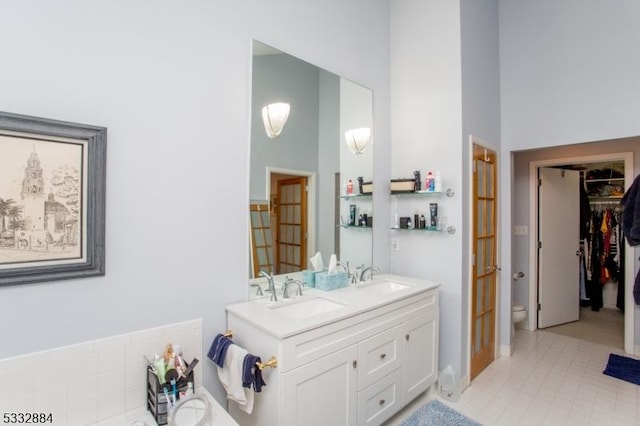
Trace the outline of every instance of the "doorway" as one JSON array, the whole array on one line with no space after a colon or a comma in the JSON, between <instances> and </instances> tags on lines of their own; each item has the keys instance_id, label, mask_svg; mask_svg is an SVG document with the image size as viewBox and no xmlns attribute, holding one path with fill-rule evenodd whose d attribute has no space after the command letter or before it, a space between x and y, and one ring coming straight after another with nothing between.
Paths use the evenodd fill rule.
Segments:
<instances>
[{"instance_id":1,"label":"doorway","mask_svg":"<svg viewBox=\"0 0 640 426\"><path fill-rule=\"evenodd\" d=\"M529 173L530 183L529 228L533 230L529 242L530 246L529 311L528 329L533 330L550 325L542 320L539 302L546 297L540 293L545 291L539 286L542 280L547 280L548 269L541 270L540 263L542 259L540 244L545 245L541 235L546 225L545 220L541 212L541 203L538 197L539 172L546 168L557 168L577 170L582 174L583 180L588 177L587 172L591 170L614 169L614 164L619 165L621 176L608 176L605 182L609 187L623 186L627 190L633 179L633 153L627 152L561 158L533 161L529 162ZM624 350L629 353L634 353L634 332L632 286L632 279L627 278L621 297L625 306L623 318ZM592 175L583 186L592 197L588 197L591 212L601 207L613 209L621 197L620 193L607 193L602 196L595 195L588 185L596 183ZM593 315L586 316L584 309L579 306L582 296L580 285L582 278L578 278L573 287L575 296L566 310L580 312L580 321L570 323L565 326L560 326L563 330L562 335L578 325L583 318L589 321L593 320ZM625 250L622 269L626 277L633 277L633 250ZM576 241L567 241L566 253L576 252ZM566 211L562 214L578 217L581 211L577 210L573 212ZM605 282L604 291L610 291ZM581 263L573 262L577 267L581 267ZM605 308L615 308L615 306L601 306ZM583 248L579 253L584 256ZM579 274L574 270L575 276ZM603 319L609 314L604 314ZM574 336L580 338L579 334Z\"/></svg>"},{"instance_id":2,"label":"doorway","mask_svg":"<svg viewBox=\"0 0 640 426\"><path fill-rule=\"evenodd\" d=\"M315 220L314 199L315 173L298 170L273 168L267 168L267 185L269 197L271 223L273 228L272 237L272 247L274 247L274 269L276 274L282 274L300 271L306 268L308 259L315 248Z\"/></svg>"}]
</instances>

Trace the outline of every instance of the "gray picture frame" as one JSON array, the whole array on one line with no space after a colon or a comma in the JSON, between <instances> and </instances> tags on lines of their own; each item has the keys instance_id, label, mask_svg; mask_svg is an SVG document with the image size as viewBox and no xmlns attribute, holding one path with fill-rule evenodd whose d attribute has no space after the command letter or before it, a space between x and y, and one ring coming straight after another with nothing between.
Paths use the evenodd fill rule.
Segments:
<instances>
[{"instance_id":1,"label":"gray picture frame","mask_svg":"<svg viewBox=\"0 0 640 426\"><path fill-rule=\"evenodd\" d=\"M81 215L84 220L78 222L83 229L75 233L80 235L80 241L82 256L72 259L66 259L62 262L40 261L16 262L15 268L11 262L4 263L0 269L0 287L4 286L82 278L105 275L105 219L106 187L106 152L107 128L103 127L4 112L0 112L0 135L6 139L27 140L32 139L38 143L62 140L78 141L82 147L83 171L80 185L84 190L81 196ZM0 143L0 154L3 149ZM10 237L6 237L10 244Z\"/></svg>"}]
</instances>

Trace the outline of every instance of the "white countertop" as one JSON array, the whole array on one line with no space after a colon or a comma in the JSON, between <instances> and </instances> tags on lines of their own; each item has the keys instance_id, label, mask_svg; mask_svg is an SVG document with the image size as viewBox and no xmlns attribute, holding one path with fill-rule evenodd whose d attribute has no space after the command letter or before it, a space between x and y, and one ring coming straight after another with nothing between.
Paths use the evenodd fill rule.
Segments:
<instances>
[{"instance_id":1,"label":"white countertop","mask_svg":"<svg viewBox=\"0 0 640 426\"><path fill-rule=\"evenodd\" d=\"M377 274L373 280L347 286L347 287L331 291L323 291L308 287L303 287L303 296L285 299L278 292L278 302L270 302L269 292L263 297L240 303L228 305L225 310L230 313L239 316L269 334L281 339L349 317L438 287L439 283L413 278L387 274ZM294 316L284 312L288 310L287 306L303 302L300 307L313 309L313 304L305 304L312 299L325 299L322 304L330 306L332 310L306 316L298 312ZM388 290L394 283L401 289Z\"/></svg>"},{"instance_id":2,"label":"white countertop","mask_svg":"<svg viewBox=\"0 0 640 426\"><path fill-rule=\"evenodd\" d=\"M144 406L140 408L128 411L126 413L98 422L96 426L132 426L136 425L157 426L157 424L151 413ZM205 388L198 388L195 394L202 394L206 396L212 407L212 418L211 424L218 426L238 426L238 424L230 415L212 396Z\"/></svg>"}]
</instances>

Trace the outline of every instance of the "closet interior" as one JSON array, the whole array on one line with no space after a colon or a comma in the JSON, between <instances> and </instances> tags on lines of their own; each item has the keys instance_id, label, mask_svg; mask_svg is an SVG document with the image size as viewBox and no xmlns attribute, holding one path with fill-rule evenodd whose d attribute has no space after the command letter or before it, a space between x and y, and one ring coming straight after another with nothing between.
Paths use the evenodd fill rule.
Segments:
<instances>
[{"instance_id":1,"label":"closet interior","mask_svg":"<svg viewBox=\"0 0 640 426\"><path fill-rule=\"evenodd\" d=\"M580 290L581 306L590 306L592 310L597 311L601 308L624 310L624 243L620 221L620 202L624 194L625 183L624 174L624 161L617 162L595 163L586 165L581 174L581 181L586 197L584 211L581 211L581 236L582 264Z\"/></svg>"}]
</instances>

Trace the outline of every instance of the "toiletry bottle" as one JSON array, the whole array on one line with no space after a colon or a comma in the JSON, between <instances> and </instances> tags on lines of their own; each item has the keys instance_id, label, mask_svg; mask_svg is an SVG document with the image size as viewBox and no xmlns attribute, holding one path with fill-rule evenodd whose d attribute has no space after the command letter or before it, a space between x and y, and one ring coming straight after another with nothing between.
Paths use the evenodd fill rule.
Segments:
<instances>
[{"instance_id":1,"label":"toiletry bottle","mask_svg":"<svg viewBox=\"0 0 640 426\"><path fill-rule=\"evenodd\" d=\"M423 213L420 217L420 224L419 228L421 229L425 229L426 227L426 219Z\"/></svg>"},{"instance_id":2,"label":"toiletry bottle","mask_svg":"<svg viewBox=\"0 0 640 426\"><path fill-rule=\"evenodd\" d=\"M353 195L353 183L351 179L349 179L347 185L347 194L349 195Z\"/></svg>"},{"instance_id":3,"label":"toiletry bottle","mask_svg":"<svg viewBox=\"0 0 640 426\"><path fill-rule=\"evenodd\" d=\"M414 171L414 191L419 191L421 188L421 176L420 171Z\"/></svg>"},{"instance_id":4,"label":"toiletry bottle","mask_svg":"<svg viewBox=\"0 0 640 426\"><path fill-rule=\"evenodd\" d=\"M428 191L434 191L434 179L433 175L431 171L429 171L426 178L425 179L425 189Z\"/></svg>"},{"instance_id":5,"label":"toiletry bottle","mask_svg":"<svg viewBox=\"0 0 640 426\"><path fill-rule=\"evenodd\" d=\"M440 171L437 171L436 174L434 181L434 188L435 192L442 192L443 188L441 174L440 176Z\"/></svg>"},{"instance_id":6,"label":"toiletry bottle","mask_svg":"<svg viewBox=\"0 0 640 426\"><path fill-rule=\"evenodd\" d=\"M438 209L438 204L436 203L430 203L430 227L433 229L437 229L437 225L438 225L437 221Z\"/></svg>"}]
</instances>

